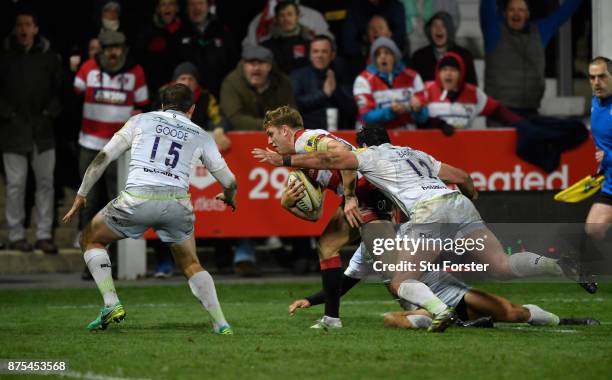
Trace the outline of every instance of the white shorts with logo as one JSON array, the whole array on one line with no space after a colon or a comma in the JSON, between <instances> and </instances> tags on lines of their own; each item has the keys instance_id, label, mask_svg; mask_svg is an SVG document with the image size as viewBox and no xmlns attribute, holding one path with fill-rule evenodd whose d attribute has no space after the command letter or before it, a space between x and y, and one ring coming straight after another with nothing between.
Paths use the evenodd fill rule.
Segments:
<instances>
[{"instance_id":1,"label":"white shorts with logo","mask_svg":"<svg viewBox=\"0 0 612 380\"><path fill-rule=\"evenodd\" d=\"M419 280L427 285L437 297L441 299L445 304L452 307L456 307L470 289L467 285L450 274L445 272L425 272ZM356 279L362 279L375 272L372 265L363 254L364 247L362 243L353 255L347 268L343 274L347 276ZM417 309L418 307L414 305L411 309Z\"/></svg>"},{"instance_id":2,"label":"white shorts with logo","mask_svg":"<svg viewBox=\"0 0 612 380\"><path fill-rule=\"evenodd\" d=\"M180 243L190 238L193 234L195 217L189 194L185 189L177 188L148 188L132 188L122 191L119 196L108 203L102 210L106 223L111 230L122 236L136 239L141 237L148 228L152 228L164 243Z\"/></svg>"},{"instance_id":3,"label":"white shorts with logo","mask_svg":"<svg viewBox=\"0 0 612 380\"><path fill-rule=\"evenodd\" d=\"M474 231L485 228L482 218L476 208L470 200L459 192L453 192L416 203L414 207L410 210L410 220L400 226L400 236L408 235L408 237L415 239L420 237L441 238L456 238L464 236Z\"/></svg>"}]
</instances>

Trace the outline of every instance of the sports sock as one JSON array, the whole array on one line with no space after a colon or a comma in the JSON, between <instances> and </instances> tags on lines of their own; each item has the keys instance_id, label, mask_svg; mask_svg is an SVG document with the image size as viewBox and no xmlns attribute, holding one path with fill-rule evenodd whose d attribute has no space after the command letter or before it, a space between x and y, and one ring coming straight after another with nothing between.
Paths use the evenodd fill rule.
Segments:
<instances>
[{"instance_id":1,"label":"sports sock","mask_svg":"<svg viewBox=\"0 0 612 380\"><path fill-rule=\"evenodd\" d=\"M215 330L218 330L221 326L228 325L219 303L214 282L210 274L206 271L202 271L194 274L188 281L191 290L193 294L201 303L208 312L213 320L213 326Z\"/></svg>"},{"instance_id":2,"label":"sports sock","mask_svg":"<svg viewBox=\"0 0 612 380\"><path fill-rule=\"evenodd\" d=\"M546 325L550 326L559 324L559 317L556 315L540 308L539 306L535 305L527 304L522 306L528 309L530 313L530 317L527 322L532 325L541 326Z\"/></svg>"},{"instance_id":3,"label":"sports sock","mask_svg":"<svg viewBox=\"0 0 612 380\"><path fill-rule=\"evenodd\" d=\"M339 318L339 312L341 291L342 279L343 274L340 256L334 256L320 261L323 291L325 295L325 315L334 318Z\"/></svg>"},{"instance_id":4,"label":"sports sock","mask_svg":"<svg viewBox=\"0 0 612 380\"><path fill-rule=\"evenodd\" d=\"M423 328L427 328L431 325L432 321L432 318L422 315L407 315L406 317L410 322L414 328L418 329Z\"/></svg>"},{"instance_id":5,"label":"sports sock","mask_svg":"<svg viewBox=\"0 0 612 380\"><path fill-rule=\"evenodd\" d=\"M442 312L449 307L435 295L427 285L419 281L413 280L407 280L402 282L398 290L398 296L415 305L422 307L434 315L436 315Z\"/></svg>"},{"instance_id":6,"label":"sports sock","mask_svg":"<svg viewBox=\"0 0 612 380\"><path fill-rule=\"evenodd\" d=\"M119 300L117 296L112 277L112 272L110 259L106 250L101 248L93 248L84 252L84 259L89 270L100 292L103 297L105 306L109 307L115 305Z\"/></svg>"},{"instance_id":7,"label":"sports sock","mask_svg":"<svg viewBox=\"0 0 612 380\"><path fill-rule=\"evenodd\" d=\"M360 282L360 279L350 277L343 274L340 292L340 296L343 296L358 283ZM320 291L304 298L309 301L311 306L317 305L321 304L325 302L325 295L323 290Z\"/></svg>"},{"instance_id":8,"label":"sports sock","mask_svg":"<svg viewBox=\"0 0 612 380\"><path fill-rule=\"evenodd\" d=\"M517 277L526 277L540 275L549 275L562 276L563 272L561 268L557 263L557 260L553 259L529 252L519 252L510 256L509 257L510 266L513 274Z\"/></svg>"}]
</instances>

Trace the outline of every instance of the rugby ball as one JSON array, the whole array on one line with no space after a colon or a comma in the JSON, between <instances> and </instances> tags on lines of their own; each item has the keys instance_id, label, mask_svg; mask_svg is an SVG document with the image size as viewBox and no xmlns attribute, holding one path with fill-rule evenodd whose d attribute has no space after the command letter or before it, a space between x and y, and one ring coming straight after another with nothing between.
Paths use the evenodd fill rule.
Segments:
<instances>
[{"instance_id":1,"label":"rugby ball","mask_svg":"<svg viewBox=\"0 0 612 380\"><path fill-rule=\"evenodd\" d=\"M302 170L296 170L290 172L288 176L287 185L288 185L297 180L303 183L305 190L304 189L305 196L296 203L296 207L304 212L311 212L320 208L323 200L323 194L318 183L314 183Z\"/></svg>"}]
</instances>

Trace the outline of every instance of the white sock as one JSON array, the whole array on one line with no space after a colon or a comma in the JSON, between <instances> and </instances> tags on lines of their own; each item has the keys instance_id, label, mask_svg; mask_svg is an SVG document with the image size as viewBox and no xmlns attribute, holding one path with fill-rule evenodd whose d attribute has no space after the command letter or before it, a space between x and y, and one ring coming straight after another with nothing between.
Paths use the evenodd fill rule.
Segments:
<instances>
[{"instance_id":1,"label":"white sock","mask_svg":"<svg viewBox=\"0 0 612 380\"><path fill-rule=\"evenodd\" d=\"M221 308L218 300L214 282L210 274L206 271L202 271L194 274L188 281L191 290L194 296L198 298L213 320L213 326L215 330L225 325L228 325Z\"/></svg>"},{"instance_id":2,"label":"white sock","mask_svg":"<svg viewBox=\"0 0 612 380\"><path fill-rule=\"evenodd\" d=\"M435 316L449 307L441 301L431 290L427 285L419 281L413 280L408 280L403 282L402 282L398 290L398 296L415 305L422 307Z\"/></svg>"},{"instance_id":3,"label":"white sock","mask_svg":"<svg viewBox=\"0 0 612 380\"><path fill-rule=\"evenodd\" d=\"M528 304L522 306L528 309L530 313L530 317L527 322L532 325L539 326L555 326L559 324L559 317L556 315L540 308L539 306L535 305Z\"/></svg>"},{"instance_id":4,"label":"white sock","mask_svg":"<svg viewBox=\"0 0 612 380\"><path fill-rule=\"evenodd\" d=\"M95 248L85 251L84 256L85 261L88 268L93 277L104 300L105 306L109 307L119 302L112 277L112 272L110 259L106 250L99 248Z\"/></svg>"},{"instance_id":5,"label":"white sock","mask_svg":"<svg viewBox=\"0 0 612 380\"><path fill-rule=\"evenodd\" d=\"M509 260L512 272L517 277L525 277L541 275L546 275L563 276L563 271L557 263L557 260L553 259L529 252L520 252L509 256Z\"/></svg>"},{"instance_id":6,"label":"white sock","mask_svg":"<svg viewBox=\"0 0 612 380\"><path fill-rule=\"evenodd\" d=\"M413 328L420 329L427 328L431 325L432 321L432 318L422 315L407 315L406 317L411 323L413 327Z\"/></svg>"}]
</instances>

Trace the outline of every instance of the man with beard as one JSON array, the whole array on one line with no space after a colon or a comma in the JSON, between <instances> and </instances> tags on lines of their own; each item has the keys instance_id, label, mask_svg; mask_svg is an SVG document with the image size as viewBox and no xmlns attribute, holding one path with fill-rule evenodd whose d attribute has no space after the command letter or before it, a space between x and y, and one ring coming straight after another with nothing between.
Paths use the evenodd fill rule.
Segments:
<instances>
[{"instance_id":1,"label":"man with beard","mask_svg":"<svg viewBox=\"0 0 612 380\"><path fill-rule=\"evenodd\" d=\"M79 168L82 178L88 166L98 153L131 116L140 112L149 102L147 85L142 67L131 60L128 48L125 44L125 35L120 32L106 30L101 32L98 38L102 47L102 52L84 63L79 70L74 81L75 92L84 96L83 113L81 128L79 135L80 152L79 157ZM99 181L89 192L87 204L81 209L79 221L79 232L85 227L106 202L117 195L117 163L111 163L104 174L103 181Z\"/></svg>"}]
</instances>

